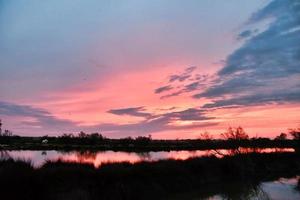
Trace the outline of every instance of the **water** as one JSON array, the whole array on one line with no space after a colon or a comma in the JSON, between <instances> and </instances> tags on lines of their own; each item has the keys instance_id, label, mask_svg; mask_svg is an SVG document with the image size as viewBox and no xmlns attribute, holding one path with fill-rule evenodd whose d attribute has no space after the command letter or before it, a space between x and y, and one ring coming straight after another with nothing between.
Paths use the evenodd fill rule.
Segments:
<instances>
[{"instance_id":1,"label":"water","mask_svg":"<svg viewBox=\"0 0 300 200\"><path fill-rule=\"evenodd\" d=\"M59 159L65 161L69 161L81 163L88 163L92 164L96 167L102 166L100 164L111 162L115 163L118 162L126 162L135 163L143 161L154 161L166 159L170 159L183 160L194 157L198 157L214 155L218 157L221 157L225 155L234 155L238 153L261 152L292 152L295 150L287 148L285 149L269 148L261 149L239 148L241 149L229 150L208 150L186 151L176 151L142 152L129 152L101 151L96 152L86 151L73 151L69 152L55 151L54 150L48 151L34 151L30 150L14 151L0 151L0 158L9 158L26 160L30 160L35 167L41 166L45 161L50 160L54 161Z\"/></svg>"},{"instance_id":2,"label":"water","mask_svg":"<svg viewBox=\"0 0 300 200\"><path fill-rule=\"evenodd\" d=\"M263 182L259 185L255 187L249 187L243 190L239 193L240 192L232 192L232 191L227 194L222 194L216 195L206 198L206 200L226 200L230 199L253 200L299 200L300 198L300 192L298 188L297 187L298 182L300 181L300 177L295 177L293 178L281 178L275 181L265 182Z\"/></svg>"}]
</instances>

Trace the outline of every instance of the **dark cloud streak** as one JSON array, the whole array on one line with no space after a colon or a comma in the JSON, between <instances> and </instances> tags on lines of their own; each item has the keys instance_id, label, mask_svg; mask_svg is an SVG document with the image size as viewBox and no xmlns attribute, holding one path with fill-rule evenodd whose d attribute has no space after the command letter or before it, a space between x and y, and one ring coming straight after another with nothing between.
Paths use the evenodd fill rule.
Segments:
<instances>
[{"instance_id":1,"label":"dark cloud streak","mask_svg":"<svg viewBox=\"0 0 300 200\"><path fill-rule=\"evenodd\" d=\"M138 117L145 117L147 118L153 116L149 113L144 112L143 113L144 109L143 107L130 107L130 108L114 109L108 111L108 113L111 113L117 115L126 115Z\"/></svg>"},{"instance_id":2,"label":"dark cloud streak","mask_svg":"<svg viewBox=\"0 0 300 200\"><path fill-rule=\"evenodd\" d=\"M49 112L43 109L35 108L31 106L25 105L19 105L11 103L5 102L0 102L0 116L9 116L26 117L30 117L35 120L33 121L23 121L22 124L34 127L38 126L41 128L46 128L49 130L64 130L67 128L76 127L78 124L69 120L61 119L58 118L53 115Z\"/></svg>"},{"instance_id":3,"label":"dark cloud streak","mask_svg":"<svg viewBox=\"0 0 300 200\"><path fill-rule=\"evenodd\" d=\"M172 89L173 89L173 87L169 85L165 86L163 86L156 89L155 88L155 93L158 94L163 92L168 91Z\"/></svg>"},{"instance_id":4,"label":"dark cloud streak","mask_svg":"<svg viewBox=\"0 0 300 200\"><path fill-rule=\"evenodd\" d=\"M105 133L107 132L112 133L116 133L120 136L137 135L142 135L160 131L188 129L206 127L215 125L218 123L209 121L215 118L213 117L207 117L205 111L197 108L192 108L180 111L170 111L175 108L168 109L168 112L161 114L146 113L144 107L134 107L118 109L113 109L107 112L118 115L127 115L141 117L145 118L139 122L126 124L108 123L100 123L96 125L87 126L82 125L78 122L74 122L66 119L59 119L46 110L26 105L19 105L12 103L4 102L0 102L0 116L27 117L33 118L35 120L23 121L20 124L34 128L38 127L42 131L46 130L55 131L58 133L73 131L99 131ZM174 125L172 123L177 121L193 121L193 123L186 125Z\"/></svg>"}]
</instances>

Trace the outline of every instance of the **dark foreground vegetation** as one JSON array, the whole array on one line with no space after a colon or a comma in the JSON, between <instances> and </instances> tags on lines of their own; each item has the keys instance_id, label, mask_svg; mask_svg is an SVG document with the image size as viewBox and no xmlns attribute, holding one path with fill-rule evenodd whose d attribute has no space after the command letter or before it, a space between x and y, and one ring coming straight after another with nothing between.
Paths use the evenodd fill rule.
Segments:
<instances>
[{"instance_id":1,"label":"dark foreground vegetation","mask_svg":"<svg viewBox=\"0 0 300 200\"><path fill-rule=\"evenodd\" d=\"M0 160L0 189L1 199L56 200L73 200L86 199L90 200L99 199L126 199L130 200L135 199L189 199L189 197L180 198L185 194L189 194L190 198L194 194L197 198L206 197L218 193L224 194L228 199L241 199L259 189L259 183L262 181L268 181L275 180L281 177L293 177L300 174L300 155L295 153L265 153L261 154L253 153L251 154L242 154L234 156L227 156L223 158L211 157L194 158L183 161L179 160L166 160L154 162L143 162L135 164L125 163L116 163L106 164L98 168L88 164L70 163L59 161L51 162L47 162L39 168L34 168L30 163L23 161L17 161L10 159ZM264 199L262 195L259 199Z\"/></svg>"},{"instance_id":2,"label":"dark foreground vegetation","mask_svg":"<svg viewBox=\"0 0 300 200\"><path fill-rule=\"evenodd\" d=\"M288 139L288 134L282 133L273 139L256 137L250 138L241 127L235 128L229 128L226 132L221 134L221 139L213 139L213 137L207 133L200 134L199 139L163 140L152 139L150 134L148 137L141 136L134 138L130 137L118 139L113 139L107 138L98 133L87 134L81 131L78 135L72 134L66 134L56 137L42 136L44 137L24 137L12 135L11 131L4 134L0 135L0 150L79 150L105 150L128 151L159 151L182 150L194 150L217 149L232 149L240 147L251 148L294 148L298 150L300 146L300 129L293 129L289 131L290 139Z\"/></svg>"}]
</instances>

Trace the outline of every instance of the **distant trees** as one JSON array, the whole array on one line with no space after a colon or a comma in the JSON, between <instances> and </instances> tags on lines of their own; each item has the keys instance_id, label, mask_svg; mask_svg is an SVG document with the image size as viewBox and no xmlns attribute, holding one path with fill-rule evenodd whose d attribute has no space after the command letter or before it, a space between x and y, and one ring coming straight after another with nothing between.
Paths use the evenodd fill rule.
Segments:
<instances>
[{"instance_id":1,"label":"distant trees","mask_svg":"<svg viewBox=\"0 0 300 200\"><path fill-rule=\"evenodd\" d=\"M276 139L274 140L286 140L287 138L287 134L286 133L282 133L274 138Z\"/></svg>"},{"instance_id":2,"label":"distant trees","mask_svg":"<svg viewBox=\"0 0 300 200\"><path fill-rule=\"evenodd\" d=\"M98 132L88 134L82 131L78 133L78 138L82 138L93 139L104 139L104 135L103 137L102 134L96 133Z\"/></svg>"},{"instance_id":3,"label":"distant trees","mask_svg":"<svg viewBox=\"0 0 300 200\"><path fill-rule=\"evenodd\" d=\"M75 136L71 133L65 133L59 138L73 138Z\"/></svg>"},{"instance_id":4,"label":"distant trees","mask_svg":"<svg viewBox=\"0 0 300 200\"><path fill-rule=\"evenodd\" d=\"M64 133L62 136L58 137L58 141L68 144L68 143L73 144L86 144L93 145L97 143L101 142L105 139L106 139L102 134L96 133L98 132L88 134L82 131L80 131L77 135L77 136L72 133Z\"/></svg>"},{"instance_id":5,"label":"distant trees","mask_svg":"<svg viewBox=\"0 0 300 200\"><path fill-rule=\"evenodd\" d=\"M210 134L208 134L210 133L206 131L202 133L201 133L199 137L200 140L213 140L213 136Z\"/></svg>"},{"instance_id":6,"label":"distant trees","mask_svg":"<svg viewBox=\"0 0 300 200\"><path fill-rule=\"evenodd\" d=\"M98 132L88 134L82 131L78 134L78 139L83 142L86 143L96 143L97 141L101 141L105 139L105 138L102 134L96 133Z\"/></svg>"},{"instance_id":7,"label":"distant trees","mask_svg":"<svg viewBox=\"0 0 300 200\"><path fill-rule=\"evenodd\" d=\"M8 130L4 130L4 133L2 130L2 126L3 124L1 118L0 121L0 136L8 137L13 136L13 135L12 131Z\"/></svg>"},{"instance_id":8,"label":"distant trees","mask_svg":"<svg viewBox=\"0 0 300 200\"><path fill-rule=\"evenodd\" d=\"M152 137L151 135L148 135L148 137L143 136L139 136L135 138L135 143L137 143L139 145L144 145L149 144L150 141L151 143Z\"/></svg>"},{"instance_id":9,"label":"distant trees","mask_svg":"<svg viewBox=\"0 0 300 200\"><path fill-rule=\"evenodd\" d=\"M105 139L105 138L102 134L96 133L92 133L88 136L92 139L96 139L101 140Z\"/></svg>"},{"instance_id":10,"label":"distant trees","mask_svg":"<svg viewBox=\"0 0 300 200\"><path fill-rule=\"evenodd\" d=\"M61 136L53 140L65 144L82 144L87 145L102 144L106 144L110 145L113 144L118 145L116 144L129 145L135 145L133 144L140 145L144 145L148 144L152 141L152 137L151 135L145 136L139 136L135 138L129 137L117 139L110 139L105 137L101 134L96 132L92 133L86 133L82 131L77 134L67 133L62 134Z\"/></svg>"},{"instance_id":11,"label":"distant trees","mask_svg":"<svg viewBox=\"0 0 300 200\"><path fill-rule=\"evenodd\" d=\"M78 135L79 138L84 138L88 137L88 134L84 133L86 132L81 131Z\"/></svg>"},{"instance_id":12,"label":"distant trees","mask_svg":"<svg viewBox=\"0 0 300 200\"><path fill-rule=\"evenodd\" d=\"M134 140L134 138L130 137L126 137L124 138L120 138L119 140L120 144L125 145L132 145Z\"/></svg>"},{"instance_id":13,"label":"distant trees","mask_svg":"<svg viewBox=\"0 0 300 200\"><path fill-rule=\"evenodd\" d=\"M68 143L72 142L72 138L74 138L74 135L71 133L65 133L57 139L59 140L57 141L61 141L63 143Z\"/></svg>"},{"instance_id":14,"label":"distant trees","mask_svg":"<svg viewBox=\"0 0 300 200\"><path fill-rule=\"evenodd\" d=\"M297 141L297 147L295 149L296 152L299 153L300 153L300 127L293 129L289 129L289 133L292 137L293 139Z\"/></svg>"},{"instance_id":15,"label":"distant trees","mask_svg":"<svg viewBox=\"0 0 300 200\"><path fill-rule=\"evenodd\" d=\"M8 130L6 130L0 135L3 136L13 136L13 135L12 131Z\"/></svg>"},{"instance_id":16,"label":"distant trees","mask_svg":"<svg viewBox=\"0 0 300 200\"><path fill-rule=\"evenodd\" d=\"M88 134L82 131L78 133L77 136L72 133L67 133L61 134L63 135L59 137L62 138L82 138L80 139L84 138L99 139L104 139L104 136L103 135L96 132L97 133L92 133Z\"/></svg>"},{"instance_id":17,"label":"distant trees","mask_svg":"<svg viewBox=\"0 0 300 200\"><path fill-rule=\"evenodd\" d=\"M240 127L235 128L229 127L226 132L222 133L221 136L223 139L230 140L244 140L249 139L248 133L247 135L243 128L239 126Z\"/></svg>"},{"instance_id":18,"label":"distant trees","mask_svg":"<svg viewBox=\"0 0 300 200\"><path fill-rule=\"evenodd\" d=\"M293 129L289 129L289 133L292 137L292 138L296 140L300 140L300 128L297 128Z\"/></svg>"}]
</instances>

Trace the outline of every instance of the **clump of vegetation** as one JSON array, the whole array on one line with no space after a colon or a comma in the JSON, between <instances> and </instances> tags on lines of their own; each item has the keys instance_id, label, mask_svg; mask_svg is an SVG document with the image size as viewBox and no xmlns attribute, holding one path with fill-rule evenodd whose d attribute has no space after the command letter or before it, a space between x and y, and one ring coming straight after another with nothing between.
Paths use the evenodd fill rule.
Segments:
<instances>
[{"instance_id":1,"label":"clump of vegetation","mask_svg":"<svg viewBox=\"0 0 300 200\"><path fill-rule=\"evenodd\" d=\"M280 141L286 140L288 136L287 135L286 133L282 133L274 138L276 139L274 140L282 140Z\"/></svg>"},{"instance_id":2,"label":"clump of vegetation","mask_svg":"<svg viewBox=\"0 0 300 200\"><path fill-rule=\"evenodd\" d=\"M242 194L235 194L237 199L241 199L245 193L244 187L259 185L260 181L276 180L280 177L288 177L295 176L300 174L300 161L298 155L291 153L279 153L261 154L254 153L232 156L226 156L223 158L212 157L192 158L184 161L180 160L165 160L153 162L143 162L135 164L125 163L107 163L96 169L92 164L83 164L59 161L49 161L39 168L34 168L27 162L8 159L0 161L0 187L1 197L5 199L45 199L49 200L60 199L88 199L90 200L99 199L167 199L171 194L176 195L182 193L190 193L195 190L203 197L217 193L228 193L227 188L223 185L238 185L236 192L240 191Z\"/></svg>"}]
</instances>

